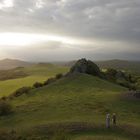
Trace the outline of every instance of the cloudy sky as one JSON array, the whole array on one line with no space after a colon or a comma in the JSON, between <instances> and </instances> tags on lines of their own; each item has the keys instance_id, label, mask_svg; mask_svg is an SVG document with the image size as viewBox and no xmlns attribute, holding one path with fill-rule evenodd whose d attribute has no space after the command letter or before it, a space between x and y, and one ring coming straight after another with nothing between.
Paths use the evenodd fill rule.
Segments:
<instances>
[{"instance_id":1,"label":"cloudy sky","mask_svg":"<svg viewBox=\"0 0 140 140\"><path fill-rule=\"evenodd\" d=\"M140 60L140 0L0 0L0 59L7 58L15 58L28 60L35 61L49 61L70 60L77 59L83 57L90 59L96 60L113 59L119 59Z\"/></svg>"}]
</instances>

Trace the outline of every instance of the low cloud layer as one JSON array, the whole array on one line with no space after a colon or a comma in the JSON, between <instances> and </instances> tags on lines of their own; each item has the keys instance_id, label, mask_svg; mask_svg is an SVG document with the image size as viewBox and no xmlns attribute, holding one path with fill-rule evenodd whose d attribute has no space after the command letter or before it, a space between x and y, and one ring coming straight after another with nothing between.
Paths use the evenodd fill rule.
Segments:
<instances>
[{"instance_id":1,"label":"low cloud layer","mask_svg":"<svg viewBox=\"0 0 140 140\"><path fill-rule=\"evenodd\" d=\"M33 59L37 55L40 60L48 59L50 60L54 60L54 52L56 59L74 59L78 57L85 57L93 59L112 59L116 58L127 59L140 59L139 53L140 53L140 0L75 0L2 0L0 3L0 32L18 32L23 33L46 34L53 34L59 36L64 36L66 37L84 41L89 43L83 45L83 43L75 44L68 44L61 41L43 42L28 47L30 48L34 47L34 53L30 52L29 48L26 58ZM1 49L1 52L3 52L3 56L10 55L14 57L18 57L18 54L22 54L23 52L27 52L27 47L20 49L20 45L17 50L11 50Z\"/></svg>"}]
</instances>

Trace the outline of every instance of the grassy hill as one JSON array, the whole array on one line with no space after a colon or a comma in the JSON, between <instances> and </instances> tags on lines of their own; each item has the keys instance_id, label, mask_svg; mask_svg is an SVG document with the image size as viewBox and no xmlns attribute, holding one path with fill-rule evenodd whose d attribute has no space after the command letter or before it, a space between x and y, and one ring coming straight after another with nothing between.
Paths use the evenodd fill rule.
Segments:
<instances>
[{"instance_id":1,"label":"grassy hill","mask_svg":"<svg viewBox=\"0 0 140 140\"><path fill-rule=\"evenodd\" d=\"M45 136L51 127L56 128L60 126L59 124L78 130L81 130L78 134L72 136L74 140L78 140L107 139L114 139L118 136L118 140L125 140L127 139L134 140L138 138L138 133L140 129L140 110L139 112L140 105L139 100L127 100L122 96L127 89L96 77L85 74L77 74L72 76L62 78L54 83L40 88L31 90L30 93L21 96L10 101L14 108L14 113L9 116L1 117L0 120L0 124L1 128L6 129L14 129L25 133L29 132L34 134L38 133ZM120 127L114 130L108 130L104 129L105 117L107 112L113 113L113 112L117 113L118 123ZM90 129L91 127L93 132L85 131ZM85 133L80 133L82 131L82 127ZM36 73L36 71L33 72Z\"/></svg>"},{"instance_id":2,"label":"grassy hill","mask_svg":"<svg viewBox=\"0 0 140 140\"><path fill-rule=\"evenodd\" d=\"M96 61L96 63L97 63L99 67L104 68L109 68L120 69L130 71L139 73L140 69L140 61L134 61L120 60L116 60L118 59L114 60L102 61Z\"/></svg>"},{"instance_id":3,"label":"grassy hill","mask_svg":"<svg viewBox=\"0 0 140 140\"><path fill-rule=\"evenodd\" d=\"M32 65L33 65L33 63L27 62L21 60L15 59L11 59L5 58L7 59L0 60L0 70L4 70L11 69L18 67L26 67Z\"/></svg>"},{"instance_id":4,"label":"grassy hill","mask_svg":"<svg viewBox=\"0 0 140 140\"><path fill-rule=\"evenodd\" d=\"M43 81L48 79L48 78L53 76L57 74L58 73L64 73L68 71L68 68L66 67L62 67L49 64L41 65L43 64L38 64L34 65L26 67L20 67L10 70L2 71L0 74L0 79L3 78L9 78L9 79L4 81L0 81L0 97L5 96L7 96L13 92L17 89L22 87L25 86L30 86L37 81L39 82L43 82ZM23 73L24 75L24 76L22 75Z\"/></svg>"},{"instance_id":5,"label":"grassy hill","mask_svg":"<svg viewBox=\"0 0 140 140\"><path fill-rule=\"evenodd\" d=\"M11 104L13 108L13 113L4 116L0 116L0 139L2 139L1 136L1 130L8 132L8 134L16 135L14 131L21 135L29 138L28 140L34 139L37 140L68 140L61 137L63 136L70 137L70 139L75 140L138 140L140 136L139 134L140 128L140 110L139 112L140 104L139 99L127 97L126 95L127 89L114 83L107 81L107 79L101 76L97 75L96 76L85 74L87 72L93 72L95 75L95 65L89 65L89 63L85 63L86 60L81 59L78 64L73 68L75 68L74 72L70 70L70 71L67 75L60 78L49 84L42 85L38 87L30 88L29 92L24 93L17 97L9 98L8 97L7 102ZM11 75L15 75L15 79L11 79L3 81L0 81L0 97L4 96L8 96L16 90L24 86L32 86L36 82L43 82L49 78L54 76L59 73L65 73L69 71L69 67L57 65L55 65L48 63L40 63L24 67L19 67L11 70L7 70ZM117 127L111 126L110 130L105 128L105 117L108 112L112 114L114 111L117 115ZM26 77L16 77L17 72L26 74ZM85 70L86 66L94 67L94 69L89 69ZM84 73L77 73L77 70L82 72ZM0 75L1 76L5 74Z\"/></svg>"},{"instance_id":6,"label":"grassy hill","mask_svg":"<svg viewBox=\"0 0 140 140\"><path fill-rule=\"evenodd\" d=\"M20 70L21 68L20 69L18 68L14 69L8 70L0 70L0 81L2 81L12 79L23 78L29 75L24 72L25 71Z\"/></svg>"}]
</instances>

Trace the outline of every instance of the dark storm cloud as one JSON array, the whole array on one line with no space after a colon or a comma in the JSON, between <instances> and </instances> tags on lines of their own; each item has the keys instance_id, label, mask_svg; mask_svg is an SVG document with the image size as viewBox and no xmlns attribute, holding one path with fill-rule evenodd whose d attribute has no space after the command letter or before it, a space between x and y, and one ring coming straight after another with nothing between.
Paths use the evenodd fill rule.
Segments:
<instances>
[{"instance_id":1,"label":"dark storm cloud","mask_svg":"<svg viewBox=\"0 0 140 140\"><path fill-rule=\"evenodd\" d=\"M140 0L13 0L13 7L4 8L0 9L0 31L8 31L22 32L49 33L62 35L69 36L76 38L80 38L85 40L89 40L96 39L102 42L110 41L110 47L112 41L112 46L109 51L113 50L117 50L113 45L113 41L119 42L118 50L124 47L130 51L124 54L126 55L131 53L132 49L137 51L137 53L140 53L139 42L140 44ZM61 46L61 42L56 42L59 44L53 44L55 46ZM107 46L105 43L103 47Z\"/></svg>"}]
</instances>

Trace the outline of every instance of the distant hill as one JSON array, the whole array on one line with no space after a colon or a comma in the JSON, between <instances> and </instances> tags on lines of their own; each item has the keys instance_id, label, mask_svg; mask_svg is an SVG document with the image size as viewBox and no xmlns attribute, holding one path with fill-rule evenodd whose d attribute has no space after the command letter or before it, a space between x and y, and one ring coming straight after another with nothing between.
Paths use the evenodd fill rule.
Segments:
<instances>
[{"instance_id":1,"label":"distant hill","mask_svg":"<svg viewBox=\"0 0 140 140\"><path fill-rule=\"evenodd\" d=\"M0 81L2 81L12 79L23 78L29 76L28 74L24 72L22 68L21 69L19 68L14 68L16 69L4 70L0 70Z\"/></svg>"},{"instance_id":2,"label":"distant hill","mask_svg":"<svg viewBox=\"0 0 140 140\"><path fill-rule=\"evenodd\" d=\"M120 69L133 71L138 72L140 71L140 61L134 61L120 60L116 60L118 59L114 60L102 61L95 61L95 62L99 67L104 68L109 68Z\"/></svg>"},{"instance_id":3,"label":"distant hill","mask_svg":"<svg viewBox=\"0 0 140 140\"><path fill-rule=\"evenodd\" d=\"M140 61L136 61L122 60L115 59L113 60L97 61L93 61L101 68L111 68L118 69L127 70L135 72L138 72L139 74L140 68ZM59 65L67 66L71 67L72 66L77 62L75 61L71 61L67 62L59 62L53 63Z\"/></svg>"},{"instance_id":4,"label":"distant hill","mask_svg":"<svg viewBox=\"0 0 140 140\"><path fill-rule=\"evenodd\" d=\"M43 63L33 63L20 60L16 59L2 59L4 60L0 60L0 70L4 70L11 69L18 67L26 67L32 65L36 65L36 64L41 66L45 66L46 64L46 66L54 64L60 66L65 66L69 67L73 66L76 62L76 60L74 61L67 61L59 62L55 62L47 63L49 62ZM118 69L127 70L135 72L140 73L139 70L140 72L140 61L133 61L121 60L115 59L113 60L97 61L92 61L94 62L101 68L111 68Z\"/></svg>"},{"instance_id":5,"label":"distant hill","mask_svg":"<svg viewBox=\"0 0 140 140\"><path fill-rule=\"evenodd\" d=\"M26 67L32 65L32 63L23 61L22 60L12 59L2 59L4 60L0 60L0 70L4 70L11 69L18 67Z\"/></svg>"}]
</instances>

